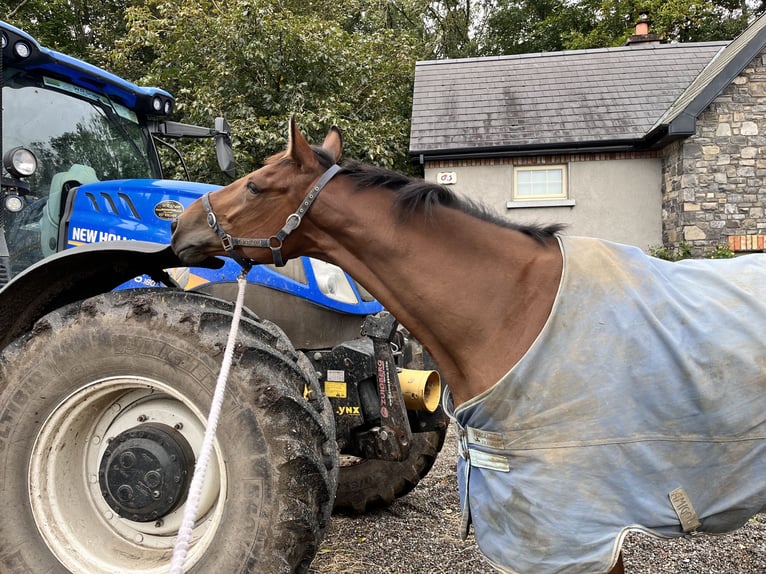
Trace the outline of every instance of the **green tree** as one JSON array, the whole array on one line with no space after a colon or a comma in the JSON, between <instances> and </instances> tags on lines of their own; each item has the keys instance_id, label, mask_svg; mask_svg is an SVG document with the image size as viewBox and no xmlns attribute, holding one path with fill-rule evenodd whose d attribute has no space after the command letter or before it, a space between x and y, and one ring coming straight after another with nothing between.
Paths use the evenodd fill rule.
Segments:
<instances>
[{"instance_id":1,"label":"green tree","mask_svg":"<svg viewBox=\"0 0 766 574\"><path fill-rule=\"evenodd\" d=\"M262 158L284 147L286 135L286 120L292 112L314 141L320 141L329 125L336 124L344 131L349 155L385 166L407 169L410 103L415 58L419 55L417 38L405 31L389 28L357 30L359 20L351 10L344 19L339 5L248 0L213 1L187 0L173 6L160 0L152 0L128 10L127 17L129 32L107 55L112 68L143 83L165 87L176 95L179 120L206 125L217 115L225 115L232 125L240 173L255 167ZM185 149L192 176L205 180L212 171L209 149L197 146ZM334 17L344 25L325 19L326 10L335 10ZM358 4L343 5L358 10Z\"/></svg>"},{"instance_id":2,"label":"green tree","mask_svg":"<svg viewBox=\"0 0 766 574\"><path fill-rule=\"evenodd\" d=\"M98 58L98 51L109 50L114 44L115 40L125 34L126 26L122 15L134 0L0 0L0 18L34 36L41 44L70 55L91 61Z\"/></svg>"},{"instance_id":3,"label":"green tree","mask_svg":"<svg viewBox=\"0 0 766 574\"><path fill-rule=\"evenodd\" d=\"M582 0L578 2L585 10L584 14L593 14L592 29L574 32L565 44L570 49L614 46L623 44L635 30L635 25L641 13L646 13L649 17L651 25L650 33L659 35L667 41L685 42L719 40L731 40L744 30L766 7L762 2L748 2L744 0L726 0L717 2L688 0Z\"/></svg>"},{"instance_id":4,"label":"green tree","mask_svg":"<svg viewBox=\"0 0 766 574\"><path fill-rule=\"evenodd\" d=\"M481 49L483 55L515 54L565 50L568 41L575 33L587 33L594 27L594 18L581 3L558 0L499 0L494 9L486 15L486 31Z\"/></svg>"},{"instance_id":5,"label":"green tree","mask_svg":"<svg viewBox=\"0 0 766 574\"><path fill-rule=\"evenodd\" d=\"M699 3L692 0L674 0L670 2L662 2L655 0L647 8L652 21L653 31L664 35L671 40L686 42L732 39L738 35L758 16L766 9L764 2L748 2L744 0L735 0Z\"/></svg>"},{"instance_id":6,"label":"green tree","mask_svg":"<svg viewBox=\"0 0 766 574\"><path fill-rule=\"evenodd\" d=\"M473 2L469 0L444 0L436 2L427 2L424 6L424 13L426 29L430 31L434 38L434 52L437 57L448 58L470 57L477 54L478 48L478 38L471 34L479 19L479 7L484 2Z\"/></svg>"},{"instance_id":7,"label":"green tree","mask_svg":"<svg viewBox=\"0 0 766 574\"><path fill-rule=\"evenodd\" d=\"M493 55L618 46L624 44L628 37L634 33L636 23L641 13L648 13L651 23L651 32L671 41L685 42L733 39L766 8L763 1L727 0L717 2L692 0L499 0L485 14L485 33L480 42L479 51L484 55Z\"/></svg>"}]
</instances>

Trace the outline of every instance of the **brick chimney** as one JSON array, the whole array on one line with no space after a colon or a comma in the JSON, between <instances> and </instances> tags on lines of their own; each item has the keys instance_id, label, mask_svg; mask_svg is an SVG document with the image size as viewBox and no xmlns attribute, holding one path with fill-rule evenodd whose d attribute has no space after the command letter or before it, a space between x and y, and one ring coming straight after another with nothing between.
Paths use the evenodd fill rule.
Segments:
<instances>
[{"instance_id":1,"label":"brick chimney","mask_svg":"<svg viewBox=\"0 0 766 574\"><path fill-rule=\"evenodd\" d=\"M648 14L645 13L641 13L635 27L635 36L645 36L649 34L649 21Z\"/></svg>"},{"instance_id":2,"label":"brick chimney","mask_svg":"<svg viewBox=\"0 0 766 574\"><path fill-rule=\"evenodd\" d=\"M640 44L647 46L657 45L664 39L659 35L649 33L650 24L649 15L645 12L641 12L635 26L635 34L630 36L626 41L624 45L635 45Z\"/></svg>"}]
</instances>

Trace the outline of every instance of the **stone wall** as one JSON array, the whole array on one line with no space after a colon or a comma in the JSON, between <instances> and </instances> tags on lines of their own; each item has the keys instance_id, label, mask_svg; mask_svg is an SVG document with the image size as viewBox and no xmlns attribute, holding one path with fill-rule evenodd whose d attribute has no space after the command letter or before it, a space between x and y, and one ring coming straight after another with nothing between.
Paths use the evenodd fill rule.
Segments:
<instances>
[{"instance_id":1,"label":"stone wall","mask_svg":"<svg viewBox=\"0 0 766 574\"><path fill-rule=\"evenodd\" d=\"M720 245L726 245L735 251L763 251L766 234L766 120L766 50L751 63L697 119L696 135L666 147L663 162L663 241L667 247L677 247L683 242L690 244L694 255L700 255Z\"/></svg>"}]
</instances>

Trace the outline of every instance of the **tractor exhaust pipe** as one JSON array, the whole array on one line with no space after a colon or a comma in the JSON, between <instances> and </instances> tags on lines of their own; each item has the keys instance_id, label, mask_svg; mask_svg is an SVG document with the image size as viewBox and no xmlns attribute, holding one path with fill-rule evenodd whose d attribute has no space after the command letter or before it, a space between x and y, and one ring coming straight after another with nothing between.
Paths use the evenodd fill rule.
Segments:
<instances>
[{"instance_id":1,"label":"tractor exhaust pipe","mask_svg":"<svg viewBox=\"0 0 766 574\"><path fill-rule=\"evenodd\" d=\"M441 397L441 381L439 373L433 370L421 370L401 369L398 373L399 383L407 410L425 411L432 413L438 408Z\"/></svg>"}]
</instances>

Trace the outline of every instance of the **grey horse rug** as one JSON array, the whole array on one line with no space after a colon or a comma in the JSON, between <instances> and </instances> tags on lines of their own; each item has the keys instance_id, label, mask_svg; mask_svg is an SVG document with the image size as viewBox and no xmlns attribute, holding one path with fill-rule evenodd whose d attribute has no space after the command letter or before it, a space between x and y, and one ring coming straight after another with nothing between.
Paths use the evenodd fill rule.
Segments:
<instances>
[{"instance_id":1,"label":"grey horse rug","mask_svg":"<svg viewBox=\"0 0 766 574\"><path fill-rule=\"evenodd\" d=\"M615 564L626 534L632 529L670 538L699 532L720 533L741 527L751 515L766 509L766 355L764 347L766 320L766 255L756 254L729 260L690 260L674 263L650 257L638 249L594 239L560 237L565 269L549 320L526 355L491 389L454 409L448 393L444 403L459 432L458 477L465 530L472 523L478 545L490 562L501 572L524 574L588 574L608 572Z\"/></svg>"}]
</instances>

